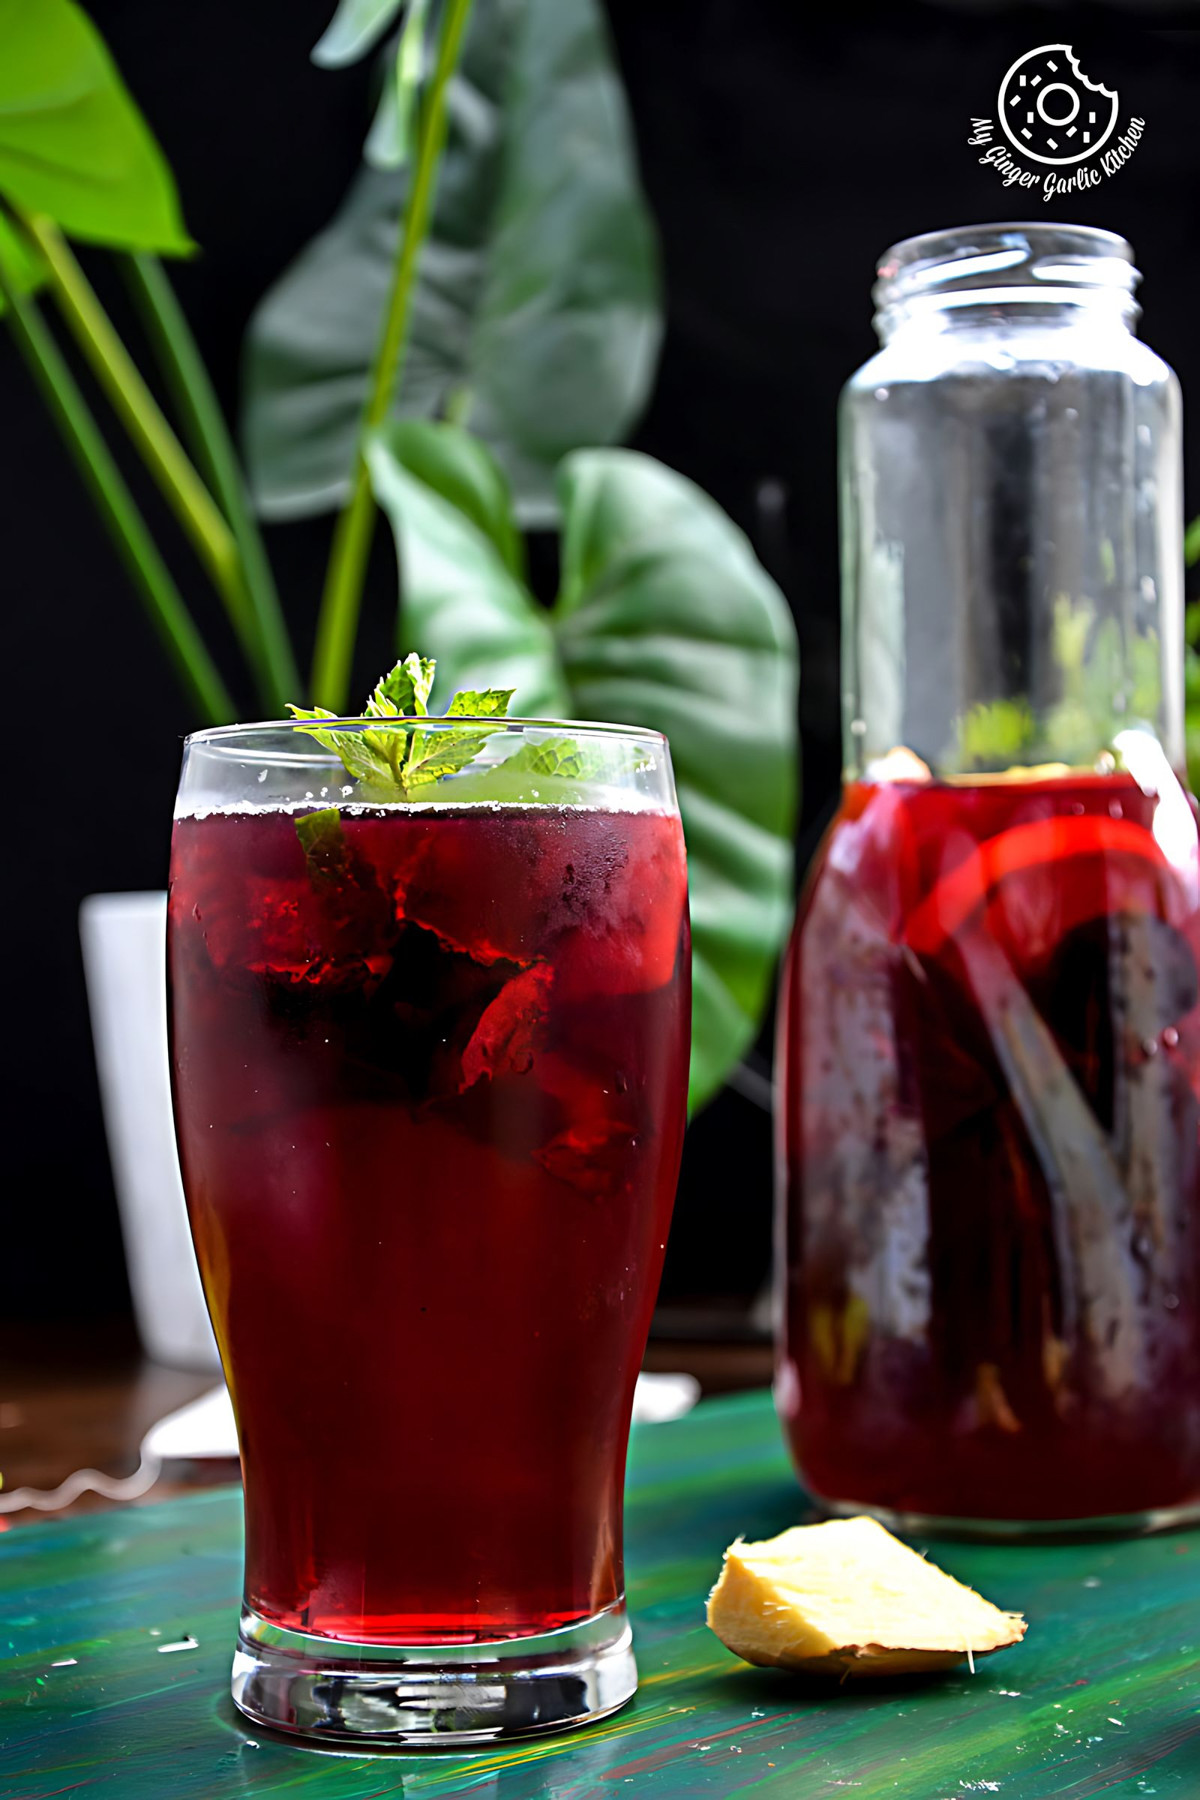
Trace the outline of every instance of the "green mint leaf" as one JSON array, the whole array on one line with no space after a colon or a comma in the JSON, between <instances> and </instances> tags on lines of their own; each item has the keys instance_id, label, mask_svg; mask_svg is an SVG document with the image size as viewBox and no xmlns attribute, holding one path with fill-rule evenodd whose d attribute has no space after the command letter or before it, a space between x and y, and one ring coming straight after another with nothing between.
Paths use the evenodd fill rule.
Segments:
<instances>
[{"instance_id":1,"label":"green mint leaf","mask_svg":"<svg viewBox=\"0 0 1200 1800\"><path fill-rule=\"evenodd\" d=\"M406 786L412 788L434 782L467 766L479 754L495 727L473 732L439 732L414 734L411 755L404 774Z\"/></svg>"},{"instance_id":2,"label":"green mint leaf","mask_svg":"<svg viewBox=\"0 0 1200 1800\"><path fill-rule=\"evenodd\" d=\"M409 654L378 682L366 704L366 714L375 717L397 717L409 715L427 715L428 699L432 688L436 664L432 659L422 659L415 652Z\"/></svg>"},{"instance_id":3,"label":"green mint leaf","mask_svg":"<svg viewBox=\"0 0 1200 1800\"><path fill-rule=\"evenodd\" d=\"M461 690L454 695L447 709L446 717L462 716L479 718L490 717L506 717L515 689L490 688L482 690Z\"/></svg>"},{"instance_id":4,"label":"green mint leaf","mask_svg":"<svg viewBox=\"0 0 1200 1800\"><path fill-rule=\"evenodd\" d=\"M304 709L289 703L289 710L296 722L296 728L303 731L338 756L351 776L372 785L391 785L395 778L390 760L384 751L372 741L379 734L339 731L322 727L320 721L335 720L337 715L320 708Z\"/></svg>"},{"instance_id":5,"label":"green mint leaf","mask_svg":"<svg viewBox=\"0 0 1200 1800\"><path fill-rule=\"evenodd\" d=\"M410 730L402 721L428 717L428 702L435 674L435 662L411 652L377 683L366 703L365 715L380 724L357 731L336 730L336 716L324 709L288 706L298 728L335 753L352 776L382 798L408 796L410 790L426 787L472 762L493 731L500 729L514 690L498 688L460 691L450 701L447 718L496 719L496 724L453 729L442 726L433 731Z\"/></svg>"},{"instance_id":6,"label":"green mint leaf","mask_svg":"<svg viewBox=\"0 0 1200 1800\"><path fill-rule=\"evenodd\" d=\"M297 817L295 824L296 833L304 853L310 875L317 884L342 880L348 874L349 854L343 832L340 813L335 806Z\"/></svg>"},{"instance_id":7,"label":"green mint leaf","mask_svg":"<svg viewBox=\"0 0 1200 1800\"><path fill-rule=\"evenodd\" d=\"M383 720L427 715L427 704L435 673L435 662L412 652L380 680L366 702L366 714ZM407 768L412 759L415 734L402 729L367 730L361 734L369 753L380 765L383 781L403 791L408 786Z\"/></svg>"},{"instance_id":8,"label":"green mint leaf","mask_svg":"<svg viewBox=\"0 0 1200 1800\"><path fill-rule=\"evenodd\" d=\"M492 731L499 729L498 725L454 732L443 728L435 732L414 733L405 770L405 781L409 786L424 785L464 768L479 754ZM514 689L489 688L480 690L460 690L450 701L445 717L505 719Z\"/></svg>"},{"instance_id":9,"label":"green mint leaf","mask_svg":"<svg viewBox=\"0 0 1200 1800\"><path fill-rule=\"evenodd\" d=\"M406 781L405 772L406 762L410 753L411 735L400 723L393 726L362 731L361 739L369 755L373 758L379 772L375 779L385 785L403 789Z\"/></svg>"},{"instance_id":10,"label":"green mint leaf","mask_svg":"<svg viewBox=\"0 0 1200 1800\"><path fill-rule=\"evenodd\" d=\"M586 781L603 780L649 767L652 759L648 750L615 741L589 744L570 738L552 738L539 742L527 741L499 766L512 773L528 773Z\"/></svg>"}]
</instances>

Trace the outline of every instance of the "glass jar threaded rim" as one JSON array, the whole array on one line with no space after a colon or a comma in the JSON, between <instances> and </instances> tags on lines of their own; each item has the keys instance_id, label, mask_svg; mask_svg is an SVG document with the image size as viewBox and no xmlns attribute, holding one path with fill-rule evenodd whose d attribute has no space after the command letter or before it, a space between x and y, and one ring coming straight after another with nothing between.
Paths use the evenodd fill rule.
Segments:
<instances>
[{"instance_id":1,"label":"glass jar threaded rim","mask_svg":"<svg viewBox=\"0 0 1200 1800\"><path fill-rule=\"evenodd\" d=\"M1130 327L1141 312L1133 295L1140 278L1128 240L1105 228L1049 222L1016 221L940 229L904 239L889 247L879 259L873 291L876 330L885 344L899 325L921 315L944 315L956 309L1032 304L1045 307L1074 303L1111 310Z\"/></svg>"}]
</instances>

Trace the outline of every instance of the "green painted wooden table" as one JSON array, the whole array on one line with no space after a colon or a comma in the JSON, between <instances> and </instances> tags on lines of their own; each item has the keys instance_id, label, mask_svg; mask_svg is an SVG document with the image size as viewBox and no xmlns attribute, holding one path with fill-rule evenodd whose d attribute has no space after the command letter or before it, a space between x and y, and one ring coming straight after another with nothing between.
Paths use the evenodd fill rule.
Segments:
<instances>
[{"instance_id":1,"label":"green painted wooden table","mask_svg":"<svg viewBox=\"0 0 1200 1800\"><path fill-rule=\"evenodd\" d=\"M317 1800L484 1795L507 1800L616 1800L616 1796L769 1796L773 1800L961 1800L994 1793L1005 1800L1200 1798L1200 1531L1137 1541L1031 1548L945 1544L930 1547L946 1568L1031 1620L1027 1642L959 1677L832 1690L740 1664L704 1628L703 1602L731 1538L772 1534L803 1514L765 1394L706 1402L687 1420L636 1430L629 1477L628 1574L642 1689L628 1709L587 1731L474 1753L346 1755L307 1751L239 1722L226 1692L240 1570L240 1494L225 1488L154 1506L13 1529L0 1540L0 1790L5 1800L44 1800L85 1791L167 1800L299 1794Z\"/></svg>"}]
</instances>

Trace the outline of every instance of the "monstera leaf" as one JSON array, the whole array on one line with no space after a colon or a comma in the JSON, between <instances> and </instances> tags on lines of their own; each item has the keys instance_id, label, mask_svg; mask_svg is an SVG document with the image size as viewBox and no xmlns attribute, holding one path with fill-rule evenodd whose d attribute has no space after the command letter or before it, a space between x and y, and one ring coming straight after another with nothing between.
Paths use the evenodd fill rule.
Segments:
<instances>
[{"instance_id":1,"label":"monstera leaf","mask_svg":"<svg viewBox=\"0 0 1200 1800\"><path fill-rule=\"evenodd\" d=\"M458 73L449 89L449 137L441 166L431 234L422 251L397 412L422 417L453 416L489 444L505 469L523 522L548 522L553 516L553 467L571 448L613 442L626 433L649 391L660 333L653 227L637 181L625 103L598 0L477 0ZM363 169L338 215L267 295L251 325L245 371L244 441L255 497L266 516L285 519L328 510L343 501L392 270L410 173L405 169Z\"/></svg>"},{"instance_id":2,"label":"monstera leaf","mask_svg":"<svg viewBox=\"0 0 1200 1800\"><path fill-rule=\"evenodd\" d=\"M91 22L71 0L0 0L0 195L22 211L47 215L70 236L124 249L184 253L193 248L182 223L174 181L163 155Z\"/></svg>"},{"instance_id":3,"label":"monstera leaf","mask_svg":"<svg viewBox=\"0 0 1200 1800\"><path fill-rule=\"evenodd\" d=\"M756 1034L791 915L792 835L797 765L795 633L786 603L734 524L692 483L641 454L616 450L581 451L566 458L557 477L563 522L561 591L552 610L541 608L525 583L501 475L485 448L452 426L409 421L378 434L367 450L375 493L395 529L401 571L402 637L438 659L438 691L495 684L516 689L513 714L591 719L658 728L670 738L687 843L694 943L691 1102L694 1108L712 1096Z\"/></svg>"}]
</instances>

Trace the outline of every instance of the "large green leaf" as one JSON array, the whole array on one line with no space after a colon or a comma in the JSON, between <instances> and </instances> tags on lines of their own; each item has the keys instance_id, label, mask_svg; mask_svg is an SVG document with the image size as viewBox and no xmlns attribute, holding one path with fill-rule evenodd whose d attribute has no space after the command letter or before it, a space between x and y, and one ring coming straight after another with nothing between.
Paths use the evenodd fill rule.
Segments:
<instances>
[{"instance_id":1,"label":"large green leaf","mask_svg":"<svg viewBox=\"0 0 1200 1800\"><path fill-rule=\"evenodd\" d=\"M423 249L396 416L440 417L448 411L492 447L508 475L524 523L553 518L553 468L568 450L617 440L626 433L649 391L660 333L653 227L636 178L629 121L598 0L477 0L459 71L449 90L450 123L430 238ZM328 510L344 498L396 250L409 172L367 168L358 176L340 212L268 294L251 324L245 372L245 446L256 499L265 515L284 519Z\"/></svg>"},{"instance_id":2,"label":"large green leaf","mask_svg":"<svg viewBox=\"0 0 1200 1800\"><path fill-rule=\"evenodd\" d=\"M401 552L406 600L405 625L424 656L438 654L423 647L428 622L436 618L436 641L446 649L440 660L439 687L452 688L510 687L516 690L514 711L524 716L565 716L570 700L556 659L552 621L534 602L506 547L512 529L502 475L482 445L455 427L408 420L392 427L369 447L368 456L376 496L403 537Z\"/></svg>"},{"instance_id":3,"label":"large green leaf","mask_svg":"<svg viewBox=\"0 0 1200 1800\"><path fill-rule=\"evenodd\" d=\"M183 224L173 177L160 149L90 20L71 0L0 0L0 194L25 212L46 214L73 237L128 249L182 254L193 248Z\"/></svg>"},{"instance_id":4,"label":"large green leaf","mask_svg":"<svg viewBox=\"0 0 1200 1800\"><path fill-rule=\"evenodd\" d=\"M591 450L568 456L558 476L564 523L561 592L552 611L541 609L505 554L505 532L496 525L496 468L455 427L413 423L378 435L367 452L375 491L396 532L403 599L402 639L438 659L438 689L493 684L516 687L513 713L583 718L654 727L669 737L688 846L694 944L691 1102L696 1107L712 1096L753 1039L765 1008L775 960L790 924L796 768L796 641L788 606L734 524L694 484L639 453Z\"/></svg>"}]
</instances>

